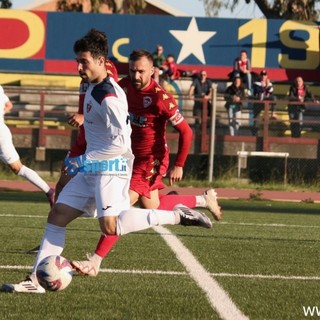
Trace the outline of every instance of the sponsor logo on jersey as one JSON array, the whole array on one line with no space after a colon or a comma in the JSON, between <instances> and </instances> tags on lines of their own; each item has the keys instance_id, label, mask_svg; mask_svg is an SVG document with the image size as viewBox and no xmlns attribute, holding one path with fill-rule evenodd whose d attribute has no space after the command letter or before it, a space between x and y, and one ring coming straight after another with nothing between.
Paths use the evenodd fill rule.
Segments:
<instances>
[{"instance_id":1,"label":"sponsor logo on jersey","mask_svg":"<svg viewBox=\"0 0 320 320\"><path fill-rule=\"evenodd\" d=\"M146 121L147 123L147 117L145 117L133 114L133 113L128 114L130 115L130 120L131 124L139 127L145 127L147 126Z\"/></svg>"},{"instance_id":2,"label":"sponsor logo on jersey","mask_svg":"<svg viewBox=\"0 0 320 320\"><path fill-rule=\"evenodd\" d=\"M129 169L127 165L128 159L121 156L112 159L104 160L90 160L86 158L86 155L82 155L77 157L71 158L72 157L66 158L64 162L66 166L66 173L70 175L74 175L78 172L82 172L90 174L94 174L97 173L112 176L128 176L129 171L127 170Z\"/></svg>"},{"instance_id":3,"label":"sponsor logo on jersey","mask_svg":"<svg viewBox=\"0 0 320 320\"><path fill-rule=\"evenodd\" d=\"M169 104L169 110L174 109L172 108L176 107L176 104L175 104L171 102Z\"/></svg>"},{"instance_id":4,"label":"sponsor logo on jersey","mask_svg":"<svg viewBox=\"0 0 320 320\"><path fill-rule=\"evenodd\" d=\"M152 98L149 96L145 96L143 99L143 107L145 108L149 107L152 103Z\"/></svg>"},{"instance_id":5,"label":"sponsor logo on jersey","mask_svg":"<svg viewBox=\"0 0 320 320\"><path fill-rule=\"evenodd\" d=\"M88 114L89 113L92 107L92 102L91 101L87 104L86 108Z\"/></svg>"}]
</instances>

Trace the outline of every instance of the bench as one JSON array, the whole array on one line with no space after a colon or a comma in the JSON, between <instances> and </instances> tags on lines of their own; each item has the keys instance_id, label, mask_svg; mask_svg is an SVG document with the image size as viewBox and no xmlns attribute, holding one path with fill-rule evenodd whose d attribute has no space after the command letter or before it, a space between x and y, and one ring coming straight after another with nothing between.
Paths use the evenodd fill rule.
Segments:
<instances>
[{"instance_id":1,"label":"bench","mask_svg":"<svg viewBox=\"0 0 320 320\"><path fill-rule=\"evenodd\" d=\"M268 157L274 157L283 158L285 159L284 168L284 183L286 186L287 182L287 160L289 156L289 153L283 152L273 152L253 151L239 151L237 152L238 158L238 180L240 179L241 175L241 168L246 168L246 163L247 157L251 156Z\"/></svg>"}]
</instances>

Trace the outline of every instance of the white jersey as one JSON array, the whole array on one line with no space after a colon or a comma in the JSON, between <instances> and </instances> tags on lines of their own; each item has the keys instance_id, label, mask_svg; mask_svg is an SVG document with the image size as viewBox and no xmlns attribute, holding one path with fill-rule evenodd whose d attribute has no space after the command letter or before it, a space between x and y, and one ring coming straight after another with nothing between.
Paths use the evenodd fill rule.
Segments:
<instances>
[{"instance_id":1,"label":"white jersey","mask_svg":"<svg viewBox=\"0 0 320 320\"><path fill-rule=\"evenodd\" d=\"M83 171L78 172L75 177L70 180L59 195L57 202L66 204L89 215L94 215L95 209L99 218L103 216L117 216L124 210L129 209L130 205L129 189L133 162L133 156L131 150L131 128L129 120L127 99L125 93L117 83L111 78L106 78L101 83L89 85L85 95L84 104L84 120L85 136L87 144L86 155L86 160L97 160L103 162L113 158L122 157L127 161L120 163L125 165L118 171L112 171L119 174L89 174Z\"/></svg>"},{"instance_id":2,"label":"white jersey","mask_svg":"<svg viewBox=\"0 0 320 320\"><path fill-rule=\"evenodd\" d=\"M128 107L126 96L122 88L117 84L113 78L108 77L98 84L90 84L86 92L84 103L84 120L85 136L87 144L86 154L86 158L92 160L100 160L113 158L118 156L125 155L132 157L131 146L131 128L129 120Z\"/></svg>"},{"instance_id":3,"label":"white jersey","mask_svg":"<svg viewBox=\"0 0 320 320\"><path fill-rule=\"evenodd\" d=\"M19 156L13 144L12 139L12 135L8 127L7 126L4 121L5 107L6 104L9 100L2 87L1 85L0 87L0 160L7 164L15 163L18 159L19 161Z\"/></svg>"},{"instance_id":4,"label":"white jersey","mask_svg":"<svg viewBox=\"0 0 320 320\"><path fill-rule=\"evenodd\" d=\"M5 94L3 89L1 85L0 86L0 125L3 125L4 123L4 118L5 110L4 112L5 106L5 105L9 100L9 99L6 94Z\"/></svg>"}]
</instances>

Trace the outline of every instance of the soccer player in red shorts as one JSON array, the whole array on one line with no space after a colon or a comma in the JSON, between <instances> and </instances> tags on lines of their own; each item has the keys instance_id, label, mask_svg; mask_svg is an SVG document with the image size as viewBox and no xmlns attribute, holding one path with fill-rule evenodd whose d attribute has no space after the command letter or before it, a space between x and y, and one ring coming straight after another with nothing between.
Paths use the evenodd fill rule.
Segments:
<instances>
[{"instance_id":1,"label":"soccer player in red shorts","mask_svg":"<svg viewBox=\"0 0 320 320\"><path fill-rule=\"evenodd\" d=\"M189 151L192 138L192 131L186 120L180 113L175 99L152 79L154 69L152 55L144 50L136 50L131 53L129 60L129 76L119 81L119 85L123 88L127 96L132 130L131 138L132 144L132 150L135 157L129 193L131 205L134 205L138 200L143 208L168 210L180 203L190 207L206 207L211 211L215 220L220 221L222 217L221 209L217 202L216 193L213 189L207 190L204 194L196 196L176 195L169 195L159 196L159 190L165 188L162 178L167 174L171 185L176 181L181 181L183 174L183 168ZM71 263L75 269L81 273L93 276L98 274L102 259L106 256L118 239L118 235L110 236L102 235L97 246L95 253L89 257L89 261L72 261ZM168 172L169 158L169 151L166 141L166 128L168 120L179 133L179 143L178 152L173 166Z\"/></svg>"}]
</instances>

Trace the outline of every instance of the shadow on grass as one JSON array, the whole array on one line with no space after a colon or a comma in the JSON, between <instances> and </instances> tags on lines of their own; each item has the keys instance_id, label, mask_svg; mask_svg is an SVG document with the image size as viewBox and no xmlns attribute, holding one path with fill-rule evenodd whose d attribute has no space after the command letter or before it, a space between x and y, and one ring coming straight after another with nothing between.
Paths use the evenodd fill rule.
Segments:
<instances>
[{"instance_id":1,"label":"shadow on grass","mask_svg":"<svg viewBox=\"0 0 320 320\"><path fill-rule=\"evenodd\" d=\"M0 202L3 201L27 202L48 202L47 198L46 197L43 192L32 192L16 191L1 189L0 192Z\"/></svg>"},{"instance_id":2,"label":"shadow on grass","mask_svg":"<svg viewBox=\"0 0 320 320\"><path fill-rule=\"evenodd\" d=\"M239 211L244 212L263 213L292 214L315 215L320 215L320 205L316 203L292 202L265 201L235 200L220 200L219 203L222 207L222 211Z\"/></svg>"}]
</instances>

